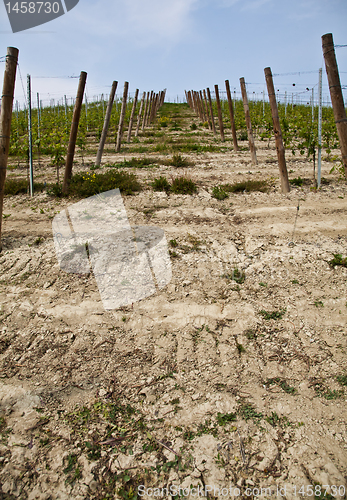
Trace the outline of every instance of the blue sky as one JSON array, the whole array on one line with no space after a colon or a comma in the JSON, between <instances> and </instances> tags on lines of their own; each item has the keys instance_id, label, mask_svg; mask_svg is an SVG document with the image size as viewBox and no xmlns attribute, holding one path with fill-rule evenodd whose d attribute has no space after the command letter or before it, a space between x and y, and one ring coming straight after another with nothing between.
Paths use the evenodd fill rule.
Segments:
<instances>
[{"instance_id":1,"label":"blue sky","mask_svg":"<svg viewBox=\"0 0 347 500\"><path fill-rule=\"evenodd\" d=\"M90 99L95 95L109 92L113 80L119 80L118 93L120 94L125 80L129 81L130 92L167 88L168 97L184 96L184 90L210 88L217 84L224 90L224 79L229 79L232 90L239 92L239 78L244 77L248 85L248 92L260 96L265 87L264 68L270 66L273 73L282 75L274 78L276 88L283 94L286 90L290 100L292 93L300 93L303 102L309 99L306 89L318 84L318 67L323 67L323 84L327 85L321 45L321 35L332 32L335 44L347 45L347 0L169 0L81 0L74 9L57 19L33 29L12 35L4 4L0 5L0 56L5 56L7 45L19 48L19 62L24 88L27 73L32 74L32 88L34 95L39 91L42 100L48 103L50 98L60 99L64 95L75 96L78 79L46 77L78 76L81 70L88 72L86 93ZM342 85L347 85L347 47L336 49ZM18 73L15 98L23 103L23 87ZM4 63L0 63L1 86ZM325 85L324 94L329 95ZM347 101L347 90L344 94Z\"/></svg>"}]
</instances>

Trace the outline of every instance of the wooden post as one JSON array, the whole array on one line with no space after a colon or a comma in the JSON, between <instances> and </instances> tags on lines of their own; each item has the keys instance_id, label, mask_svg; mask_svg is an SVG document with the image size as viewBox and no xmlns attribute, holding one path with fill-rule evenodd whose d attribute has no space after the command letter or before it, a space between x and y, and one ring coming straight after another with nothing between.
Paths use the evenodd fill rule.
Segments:
<instances>
[{"instance_id":1,"label":"wooden post","mask_svg":"<svg viewBox=\"0 0 347 500\"><path fill-rule=\"evenodd\" d=\"M199 112L198 103L195 90L193 90L193 94L194 110L196 115L199 119Z\"/></svg>"},{"instance_id":2,"label":"wooden post","mask_svg":"<svg viewBox=\"0 0 347 500\"><path fill-rule=\"evenodd\" d=\"M143 117L142 128L142 132L143 132L146 125L146 121L147 113L149 102L150 93L148 90L147 94L145 106Z\"/></svg>"},{"instance_id":3,"label":"wooden post","mask_svg":"<svg viewBox=\"0 0 347 500\"><path fill-rule=\"evenodd\" d=\"M153 114L155 107L156 95L158 94L154 93L153 94L151 104L150 113L149 111L148 125L150 125L152 123L153 119Z\"/></svg>"},{"instance_id":4,"label":"wooden post","mask_svg":"<svg viewBox=\"0 0 347 500\"><path fill-rule=\"evenodd\" d=\"M63 194L67 195L68 194L70 182L72 174L73 161L78 130L79 123L84 92L87 76L86 72L82 71L80 76L77 94L75 102L71 126L70 135L67 153L64 176L63 184L62 189Z\"/></svg>"},{"instance_id":5,"label":"wooden post","mask_svg":"<svg viewBox=\"0 0 347 500\"><path fill-rule=\"evenodd\" d=\"M223 120L222 115L220 100L219 95L218 85L216 83L215 87L215 91L217 106L218 113L219 127L220 131L221 139L223 142L225 141L224 132Z\"/></svg>"},{"instance_id":6,"label":"wooden post","mask_svg":"<svg viewBox=\"0 0 347 500\"><path fill-rule=\"evenodd\" d=\"M199 94L196 90L196 98L198 111L199 117L202 122L204 121L202 108Z\"/></svg>"},{"instance_id":7,"label":"wooden post","mask_svg":"<svg viewBox=\"0 0 347 500\"><path fill-rule=\"evenodd\" d=\"M193 104L192 99L191 91L188 91L188 103L191 109L193 110L194 108Z\"/></svg>"},{"instance_id":8,"label":"wooden post","mask_svg":"<svg viewBox=\"0 0 347 500\"><path fill-rule=\"evenodd\" d=\"M133 105L130 118L128 132L127 138L127 142L129 143L131 139L131 135L134 117L137 104L139 89L136 89L135 94Z\"/></svg>"},{"instance_id":9,"label":"wooden post","mask_svg":"<svg viewBox=\"0 0 347 500\"><path fill-rule=\"evenodd\" d=\"M213 111L211 95L210 90L208 87L207 90L206 88L209 104L210 114L211 118L212 128L214 135L216 135L216 130L214 120Z\"/></svg>"},{"instance_id":10,"label":"wooden post","mask_svg":"<svg viewBox=\"0 0 347 500\"><path fill-rule=\"evenodd\" d=\"M5 69L3 83L3 87L0 118L0 251L2 250L1 237L2 228L3 208L4 193L7 167L10 143L12 112L16 74L19 49L12 47L8 47L7 51Z\"/></svg>"},{"instance_id":11,"label":"wooden post","mask_svg":"<svg viewBox=\"0 0 347 500\"><path fill-rule=\"evenodd\" d=\"M240 83L243 101L244 107L245 117L247 129L249 144L251 154L252 162L254 165L258 165L256 154L256 149L255 147L251 123L249 107L246 89L245 81L243 77L241 78L240 79Z\"/></svg>"},{"instance_id":12,"label":"wooden post","mask_svg":"<svg viewBox=\"0 0 347 500\"><path fill-rule=\"evenodd\" d=\"M135 133L135 137L139 137L138 136L140 125L142 112L145 100L146 93L144 90L142 97L140 105L140 107L137 120L137 125Z\"/></svg>"},{"instance_id":13,"label":"wooden post","mask_svg":"<svg viewBox=\"0 0 347 500\"><path fill-rule=\"evenodd\" d=\"M119 121L117 138L116 143L116 152L119 152L121 147L122 136L123 132L123 128L125 117L127 104L128 86L129 86L128 82L124 82L124 86L122 104L120 117Z\"/></svg>"},{"instance_id":14,"label":"wooden post","mask_svg":"<svg viewBox=\"0 0 347 500\"><path fill-rule=\"evenodd\" d=\"M202 110L203 120L204 122L208 122L205 110L203 97L202 92L200 89L199 93L199 97L201 105Z\"/></svg>"},{"instance_id":15,"label":"wooden post","mask_svg":"<svg viewBox=\"0 0 347 500\"><path fill-rule=\"evenodd\" d=\"M105 116L103 128L101 136L98 150L95 163L96 166L100 166L105 143L106 141L109 126L112 110L114 99L115 94L117 87L118 81L113 81L113 82L109 98Z\"/></svg>"},{"instance_id":16,"label":"wooden post","mask_svg":"<svg viewBox=\"0 0 347 500\"><path fill-rule=\"evenodd\" d=\"M212 124L210 118L208 107L206 92L204 88L203 92L205 108L206 108L206 113L209 126L209 129L212 130Z\"/></svg>"},{"instance_id":17,"label":"wooden post","mask_svg":"<svg viewBox=\"0 0 347 500\"><path fill-rule=\"evenodd\" d=\"M279 168L280 177L282 193L288 193L290 190L290 186L288 178L288 175L285 158L285 152L282 137L276 97L273 82L272 73L270 67L264 69L270 104L272 115L274 131L276 146Z\"/></svg>"},{"instance_id":18,"label":"wooden post","mask_svg":"<svg viewBox=\"0 0 347 500\"><path fill-rule=\"evenodd\" d=\"M345 178L347 179L347 121L340 81L339 72L334 48L333 37L331 33L329 33L322 36L322 46L329 86L331 100L339 139Z\"/></svg>"},{"instance_id":19,"label":"wooden post","mask_svg":"<svg viewBox=\"0 0 347 500\"><path fill-rule=\"evenodd\" d=\"M149 104L148 106L146 120L146 126L148 126L150 122L149 119L150 121L151 108L153 104L153 99L154 91L152 90L150 94Z\"/></svg>"},{"instance_id":20,"label":"wooden post","mask_svg":"<svg viewBox=\"0 0 347 500\"><path fill-rule=\"evenodd\" d=\"M167 89L165 88L162 93L162 99L161 97L160 108L164 103Z\"/></svg>"},{"instance_id":21,"label":"wooden post","mask_svg":"<svg viewBox=\"0 0 347 500\"><path fill-rule=\"evenodd\" d=\"M149 101L147 110L146 123L146 128L149 124L149 119L151 115L151 111L153 103L153 97L154 93L152 89L151 91L151 95L149 97Z\"/></svg>"},{"instance_id":22,"label":"wooden post","mask_svg":"<svg viewBox=\"0 0 347 500\"><path fill-rule=\"evenodd\" d=\"M152 123L154 120L156 115L157 107L158 98L158 94L157 92L154 96L153 102L151 115L150 119L150 123Z\"/></svg>"},{"instance_id":23,"label":"wooden post","mask_svg":"<svg viewBox=\"0 0 347 500\"><path fill-rule=\"evenodd\" d=\"M233 142L234 151L239 151L237 140L236 130L234 116L233 104L230 89L229 80L226 80L225 82L227 95L229 110L230 119L232 132Z\"/></svg>"},{"instance_id":24,"label":"wooden post","mask_svg":"<svg viewBox=\"0 0 347 500\"><path fill-rule=\"evenodd\" d=\"M195 113L196 111L196 106L194 92L192 89L191 92L190 90L191 96L192 108Z\"/></svg>"}]
</instances>

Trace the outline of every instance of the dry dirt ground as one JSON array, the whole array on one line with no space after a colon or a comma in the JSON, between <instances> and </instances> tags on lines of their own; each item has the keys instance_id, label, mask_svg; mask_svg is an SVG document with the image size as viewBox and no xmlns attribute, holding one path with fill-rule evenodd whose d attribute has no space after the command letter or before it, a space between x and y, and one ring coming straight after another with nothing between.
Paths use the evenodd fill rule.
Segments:
<instances>
[{"instance_id":1,"label":"dry dirt ground","mask_svg":"<svg viewBox=\"0 0 347 500\"><path fill-rule=\"evenodd\" d=\"M285 195L280 192L275 148L257 142L259 164L254 168L248 151L232 152L229 135L226 152L188 155L196 164L183 170L165 166L134 170L143 185L156 177L188 174L198 185L197 195L167 195L147 187L137 195L122 197L131 224L163 227L171 247L172 281L154 295L121 310L104 311L94 276L68 274L59 269L52 238L52 215L75 201L55 199L44 193L6 197L4 209L3 249L0 255L1 280L0 375L1 428L0 459L1 499L38 499L175 498L175 494L191 498L206 497L235 498L344 498L347 479L347 328L347 267L329 265L335 254L347 255L347 185L330 172L331 163L323 161L323 175L327 180L318 193L309 182ZM222 201L211 198L212 186L250 179L271 179L269 193L238 193ZM292 177L312 177L312 163L287 153L287 165ZM105 162L139 155L129 154L106 154ZM55 176L53 169L42 169L44 179ZM239 282L231 279L236 268L243 273Z\"/></svg>"}]
</instances>

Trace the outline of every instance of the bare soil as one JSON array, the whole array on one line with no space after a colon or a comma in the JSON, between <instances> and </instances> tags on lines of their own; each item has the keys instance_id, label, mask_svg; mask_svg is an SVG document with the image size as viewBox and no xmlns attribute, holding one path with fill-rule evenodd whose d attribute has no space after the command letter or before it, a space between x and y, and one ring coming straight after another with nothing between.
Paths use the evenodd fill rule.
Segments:
<instances>
[{"instance_id":1,"label":"bare soil","mask_svg":"<svg viewBox=\"0 0 347 500\"><path fill-rule=\"evenodd\" d=\"M48 499L175 498L160 488L187 488L200 486L210 497L239 498L344 498L347 479L347 355L347 267L329 265L335 253L347 257L347 186L335 173L329 174L332 162L322 161L324 183L319 191L314 189L311 162L287 152L287 167L291 178L301 176L307 183L281 195L275 147L257 141L258 166L252 166L249 151L233 152L228 134L225 152L183 155L195 164L182 170L163 165L133 170L146 188L134 196L122 197L131 225L153 225L164 229L171 251L173 281L158 293L128 307L112 311L104 311L94 275L70 275L59 269L52 238L52 216L76 200L56 199L43 192L31 198L24 194L5 198L2 242L0 296L0 392L1 414L0 473L1 499ZM153 191L148 182L162 175L170 178L186 174L198 185L197 195L176 195ZM210 196L214 185L238 182L250 179L269 179L270 191L232 194L222 202ZM139 155L128 150L120 155L107 153L102 162L113 162ZM48 183L55 178L54 170L46 163L39 172ZM187 111L182 124L189 124L194 119ZM83 169L77 154L74 172ZM24 174L13 169L8 175ZM152 153L157 159L168 156ZM85 161L93 162L93 153Z\"/></svg>"}]
</instances>

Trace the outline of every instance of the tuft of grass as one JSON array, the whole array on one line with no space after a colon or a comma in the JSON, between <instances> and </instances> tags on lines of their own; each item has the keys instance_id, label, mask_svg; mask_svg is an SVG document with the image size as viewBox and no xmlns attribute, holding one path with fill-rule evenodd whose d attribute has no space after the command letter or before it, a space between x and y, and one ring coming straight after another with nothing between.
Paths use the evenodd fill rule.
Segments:
<instances>
[{"instance_id":1,"label":"tuft of grass","mask_svg":"<svg viewBox=\"0 0 347 500\"><path fill-rule=\"evenodd\" d=\"M175 154L172 158L168 163L168 164L177 168L186 167L190 166L191 164L191 162L179 154Z\"/></svg>"},{"instance_id":2,"label":"tuft of grass","mask_svg":"<svg viewBox=\"0 0 347 500\"><path fill-rule=\"evenodd\" d=\"M334 254L333 253L334 257L333 259L329 261L329 265L332 267L338 266L347 267L347 257L345 257L343 258L341 254Z\"/></svg>"},{"instance_id":3,"label":"tuft of grass","mask_svg":"<svg viewBox=\"0 0 347 500\"><path fill-rule=\"evenodd\" d=\"M222 186L214 186L212 190L212 197L219 200L223 200L229 196L227 192L224 190Z\"/></svg>"},{"instance_id":4,"label":"tuft of grass","mask_svg":"<svg viewBox=\"0 0 347 500\"><path fill-rule=\"evenodd\" d=\"M220 187L226 192L252 192L256 191L261 192L268 192L268 185L267 181L263 180L250 180L238 183L221 185Z\"/></svg>"},{"instance_id":5,"label":"tuft of grass","mask_svg":"<svg viewBox=\"0 0 347 500\"><path fill-rule=\"evenodd\" d=\"M282 318L286 311L286 307L285 309L281 309L280 311L274 311L268 312L270 311L261 310L260 313L264 318L266 320L271 320L271 319L275 320L282 319Z\"/></svg>"},{"instance_id":6,"label":"tuft of grass","mask_svg":"<svg viewBox=\"0 0 347 500\"><path fill-rule=\"evenodd\" d=\"M156 158L136 158L134 157L130 160L125 160L122 162L114 164L108 166L112 166L116 168L142 168L151 167L157 165L160 161Z\"/></svg>"},{"instance_id":7,"label":"tuft of grass","mask_svg":"<svg viewBox=\"0 0 347 500\"><path fill-rule=\"evenodd\" d=\"M292 179L288 182L290 182L290 184L295 185L299 187L303 185L303 180L300 176L297 178Z\"/></svg>"},{"instance_id":8,"label":"tuft of grass","mask_svg":"<svg viewBox=\"0 0 347 500\"><path fill-rule=\"evenodd\" d=\"M169 192L171 186L170 185L170 184L166 178L162 176L158 177L160 178L155 178L153 182L151 184L155 192L156 191L162 191Z\"/></svg>"},{"instance_id":9,"label":"tuft of grass","mask_svg":"<svg viewBox=\"0 0 347 500\"><path fill-rule=\"evenodd\" d=\"M189 194L191 195L197 192L197 187L195 183L190 179L186 177L182 176L174 179L171 186L171 192L177 194Z\"/></svg>"},{"instance_id":10,"label":"tuft of grass","mask_svg":"<svg viewBox=\"0 0 347 500\"><path fill-rule=\"evenodd\" d=\"M236 421L237 417L236 413L227 413L223 414L219 412L218 411L217 418L218 425L223 426L225 426L227 423Z\"/></svg>"}]
</instances>

